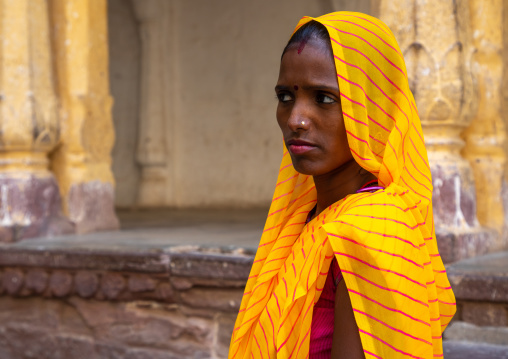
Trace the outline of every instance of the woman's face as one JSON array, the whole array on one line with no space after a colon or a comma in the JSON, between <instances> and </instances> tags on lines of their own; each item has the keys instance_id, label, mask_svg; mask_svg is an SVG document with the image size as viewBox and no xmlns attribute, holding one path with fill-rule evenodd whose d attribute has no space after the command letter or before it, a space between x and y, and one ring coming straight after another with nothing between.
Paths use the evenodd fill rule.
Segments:
<instances>
[{"instance_id":1,"label":"woman's face","mask_svg":"<svg viewBox=\"0 0 508 359\"><path fill-rule=\"evenodd\" d=\"M336 71L330 51L322 40L310 39L306 44L290 47L282 58L278 80L275 89L277 97L279 101L276 114L278 123L282 131L285 143L291 156L294 167L300 173L314 176L318 176L326 174L353 160L351 152L349 148L341 106Z\"/></svg>"}]
</instances>

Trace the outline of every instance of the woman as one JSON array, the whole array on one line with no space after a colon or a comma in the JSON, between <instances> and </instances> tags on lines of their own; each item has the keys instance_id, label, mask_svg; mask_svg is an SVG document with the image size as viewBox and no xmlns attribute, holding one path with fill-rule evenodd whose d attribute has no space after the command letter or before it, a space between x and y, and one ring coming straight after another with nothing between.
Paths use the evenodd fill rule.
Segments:
<instances>
[{"instance_id":1,"label":"woman","mask_svg":"<svg viewBox=\"0 0 508 359\"><path fill-rule=\"evenodd\" d=\"M284 137L284 152L273 200L247 285L231 341L229 358L396 358L400 357L429 358L442 356L442 332L455 313L455 301L436 245L431 201L432 183L421 127L413 97L409 88L403 56L390 30L379 20L363 14L348 12L337 12L313 19L306 16L300 21L282 56L279 77L275 90L278 99L277 120Z\"/></svg>"}]
</instances>

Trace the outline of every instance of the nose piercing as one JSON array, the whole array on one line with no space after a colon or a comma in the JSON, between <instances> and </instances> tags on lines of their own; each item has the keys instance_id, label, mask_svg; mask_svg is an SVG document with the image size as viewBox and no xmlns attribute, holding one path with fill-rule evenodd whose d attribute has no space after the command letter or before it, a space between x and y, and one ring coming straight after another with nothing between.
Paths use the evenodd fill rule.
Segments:
<instances>
[{"instance_id":1,"label":"nose piercing","mask_svg":"<svg viewBox=\"0 0 508 359\"><path fill-rule=\"evenodd\" d=\"M305 122L303 121L301 121L301 125L304 126L305 124Z\"/></svg>"}]
</instances>

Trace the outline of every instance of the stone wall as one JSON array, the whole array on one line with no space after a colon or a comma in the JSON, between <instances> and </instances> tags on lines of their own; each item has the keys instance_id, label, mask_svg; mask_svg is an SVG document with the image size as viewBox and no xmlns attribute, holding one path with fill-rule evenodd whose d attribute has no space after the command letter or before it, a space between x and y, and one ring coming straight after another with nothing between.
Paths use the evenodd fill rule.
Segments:
<instances>
[{"instance_id":1,"label":"stone wall","mask_svg":"<svg viewBox=\"0 0 508 359\"><path fill-rule=\"evenodd\" d=\"M154 244L134 247L98 246L96 241L81 242L79 248L69 249L64 240L29 240L24 243L0 246L0 358L5 359L82 359L182 359L186 358L213 359L226 358L231 334L253 258L253 252L238 247L180 246L161 247ZM505 264L508 259L508 251L453 264L447 269L453 289L457 297L458 311L452 323L445 333L445 339L485 344L508 345L508 281ZM456 349L445 342L447 353ZM506 353L499 346L495 351ZM493 358L506 358L502 356L486 356Z\"/></svg>"},{"instance_id":2,"label":"stone wall","mask_svg":"<svg viewBox=\"0 0 508 359\"><path fill-rule=\"evenodd\" d=\"M5 359L32 358L44 359L73 358L93 359L188 358L226 358L230 337L243 292L243 288L253 257L229 253L205 253L197 251L156 253L149 251L125 254L90 251L86 254L78 251L42 250L22 250L4 247L0 257L0 358Z\"/></svg>"}]
</instances>

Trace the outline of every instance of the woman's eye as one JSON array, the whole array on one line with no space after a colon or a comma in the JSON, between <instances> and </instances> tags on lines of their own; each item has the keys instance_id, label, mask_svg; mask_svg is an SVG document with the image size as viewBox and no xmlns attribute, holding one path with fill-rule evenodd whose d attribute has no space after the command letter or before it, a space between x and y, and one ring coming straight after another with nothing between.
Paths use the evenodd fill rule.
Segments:
<instances>
[{"instance_id":1,"label":"woman's eye","mask_svg":"<svg viewBox=\"0 0 508 359\"><path fill-rule=\"evenodd\" d=\"M291 100L291 96L289 94L285 93L280 93L276 95L278 96L277 97L280 102L287 102Z\"/></svg>"},{"instance_id":2,"label":"woman's eye","mask_svg":"<svg viewBox=\"0 0 508 359\"><path fill-rule=\"evenodd\" d=\"M328 96L324 94L317 94L316 99L317 102L320 103L328 104L336 102L335 101L335 100L329 96Z\"/></svg>"}]
</instances>

